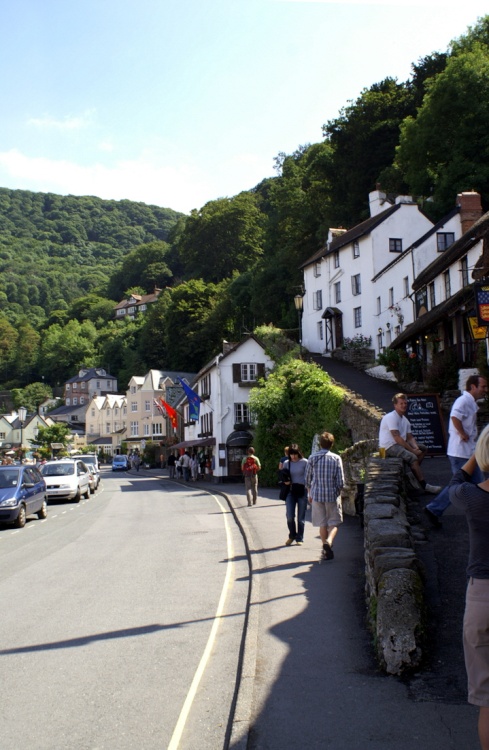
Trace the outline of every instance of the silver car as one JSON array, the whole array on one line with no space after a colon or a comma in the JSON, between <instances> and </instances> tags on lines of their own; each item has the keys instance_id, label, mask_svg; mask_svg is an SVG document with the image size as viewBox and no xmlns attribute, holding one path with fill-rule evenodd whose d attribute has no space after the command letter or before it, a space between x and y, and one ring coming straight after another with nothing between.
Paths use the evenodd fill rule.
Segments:
<instances>
[{"instance_id":1,"label":"silver car","mask_svg":"<svg viewBox=\"0 0 489 750\"><path fill-rule=\"evenodd\" d=\"M78 503L82 495L88 499L90 495L90 477L88 469L84 462L78 459L64 459L56 461L49 461L41 467L41 473L46 483L46 490L48 499L64 498L69 499L73 499Z\"/></svg>"}]
</instances>

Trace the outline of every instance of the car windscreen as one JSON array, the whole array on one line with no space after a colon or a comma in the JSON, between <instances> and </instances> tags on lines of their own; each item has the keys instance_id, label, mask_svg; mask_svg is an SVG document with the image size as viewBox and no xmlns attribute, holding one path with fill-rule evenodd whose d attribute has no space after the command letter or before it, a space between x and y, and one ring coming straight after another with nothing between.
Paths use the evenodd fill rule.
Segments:
<instances>
[{"instance_id":1,"label":"car windscreen","mask_svg":"<svg viewBox=\"0 0 489 750\"><path fill-rule=\"evenodd\" d=\"M60 464L54 464L52 465L46 464L42 467L41 471L43 476L66 476L74 474L74 464L58 463Z\"/></svg>"},{"instance_id":2,"label":"car windscreen","mask_svg":"<svg viewBox=\"0 0 489 750\"><path fill-rule=\"evenodd\" d=\"M83 458L83 463L84 463L88 466L95 466L96 468L96 463L94 458L86 457Z\"/></svg>"},{"instance_id":3,"label":"car windscreen","mask_svg":"<svg viewBox=\"0 0 489 750\"><path fill-rule=\"evenodd\" d=\"M0 469L0 489L5 489L9 487L16 486L19 480L19 469Z\"/></svg>"}]
</instances>

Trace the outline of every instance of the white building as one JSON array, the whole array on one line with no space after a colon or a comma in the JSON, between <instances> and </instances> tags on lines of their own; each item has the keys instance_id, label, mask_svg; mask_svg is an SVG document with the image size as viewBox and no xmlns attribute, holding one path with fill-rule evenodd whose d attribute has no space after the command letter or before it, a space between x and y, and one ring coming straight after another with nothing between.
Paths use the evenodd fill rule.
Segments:
<instances>
[{"instance_id":1,"label":"white building","mask_svg":"<svg viewBox=\"0 0 489 750\"><path fill-rule=\"evenodd\" d=\"M126 396L119 394L108 394L104 396L94 396L88 406L86 414L86 438L87 444L92 445L97 451L101 450L109 455L119 452L121 444L125 437L127 412Z\"/></svg>"},{"instance_id":2,"label":"white building","mask_svg":"<svg viewBox=\"0 0 489 750\"><path fill-rule=\"evenodd\" d=\"M360 336L372 339L372 347L378 353L381 346L377 335L381 322L390 317L393 310L399 310L399 315L412 318L412 306L409 296L413 279L412 259L405 251L434 226L409 196L398 196L394 204L390 203L384 193L377 189L369 195L371 217L350 230L330 229L327 245L303 264L305 293L303 303L302 328L302 343L310 352L327 353L342 345L345 339ZM381 279L382 272L400 257L404 263L376 286L375 277Z\"/></svg>"},{"instance_id":3,"label":"white building","mask_svg":"<svg viewBox=\"0 0 489 750\"><path fill-rule=\"evenodd\" d=\"M253 439L250 429L252 425L248 404L250 389L257 385L257 381L273 368L275 362L266 354L263 344L253 335L249 335L236 345L224 343L223 352L219 354L200 370L191 386L201 399L199 423L189 420L189 405L185 398L181 403L185 417L184 422L185 426L184 441L173 447L193 452L204 452L211 463L213 476L217 482L229 477L241 477L241 460Z\"/></svg>"}]
</instances>

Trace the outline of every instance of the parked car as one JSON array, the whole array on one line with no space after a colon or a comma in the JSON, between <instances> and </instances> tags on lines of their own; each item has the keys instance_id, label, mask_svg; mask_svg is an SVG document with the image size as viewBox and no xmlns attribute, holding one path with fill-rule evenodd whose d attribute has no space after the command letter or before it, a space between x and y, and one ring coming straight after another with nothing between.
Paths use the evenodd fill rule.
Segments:
<instances>
[{"instance_id":1,"label":"parked car","mask_svg":"<svg viewBox=\"0 0 489 750\"><path fill-rule=\"evenodd\" d=\"M130 468L129 461L127 455L121 454L117 454L113 456L112 465L112 471L116 471L120 470L125 471Z\"/></svg>"},{"instance_id":2,"label":"parked car","mask_svg":"<svg viewBox=\"0 0 489 750\"><path fill-rule=\"evenodd\" d=\"M96 454L85 454L81 457L83 461L88 468L90 472L94 475L95 481L95 488L91 491L95 491L99 484L101 479L101 475Z\"/></svg>"},{"instance_id":3,"label":"parked car","mask_svg":"<svg viewBox=\"0 0 489 750\"><path fill-rule=\"evenodd\" d=\"M48 499L60 498L73 499L78 503L82 495L88 498L90 494L90 476L89 471L84 462L79 459L65 459L56 461L49 461L41 467L41 474L45 480Z\"/></svg>"},{"instance_id":4,"label":"parked car","mask_svg":"<svg viewBox=\"0 0 489 750\"><path fill-rule=\"evenodd\" d=\"M41 520L47 517L47 498L45 481L35 466L22 466L9 465L0 467L0 522L13 523L20 528L25 526L27 516L36 513Z\"/></svg>"}]
</instances>

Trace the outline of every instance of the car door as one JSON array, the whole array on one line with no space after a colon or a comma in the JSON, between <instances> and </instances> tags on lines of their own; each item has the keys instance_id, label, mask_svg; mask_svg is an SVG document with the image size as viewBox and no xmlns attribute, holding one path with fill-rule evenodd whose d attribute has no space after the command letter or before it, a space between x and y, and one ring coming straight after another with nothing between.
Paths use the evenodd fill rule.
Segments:
<instances>
[{"instance_id":1,"label":"car door","mask_svg":"<svg viewBox=\"0 0 489 750\"><path fill-rule=\"evenodd\" d=\"M82 495L88 491L89 487L89 474L88 469L82 461L77 461L77 473L80 490Z\"/></svg>"},{"instance_id":2,"label":"car door","mask_svg":"<svg viewBox=\"0 0 489 750\"><path fill-rule=\"evenodd\" d=\"M33 513L38 509L37 504L39 493L39 484L30 467L22 467L21 489L22 497L26 507L26 513L29 514Z\"/></svg>"},{"instance_id":3,"label":"car door","mask_svg":"<svg viewBox=\"0 0 489 750\"><path fill-rule=\"evenodd\" d=\"M36 512L41 509L46 495L46 487L44 479L37 468L32 466L27 469L29 477L30 476L34 484L33 493L33 512Z\"/></svg>"}]
</instances>

